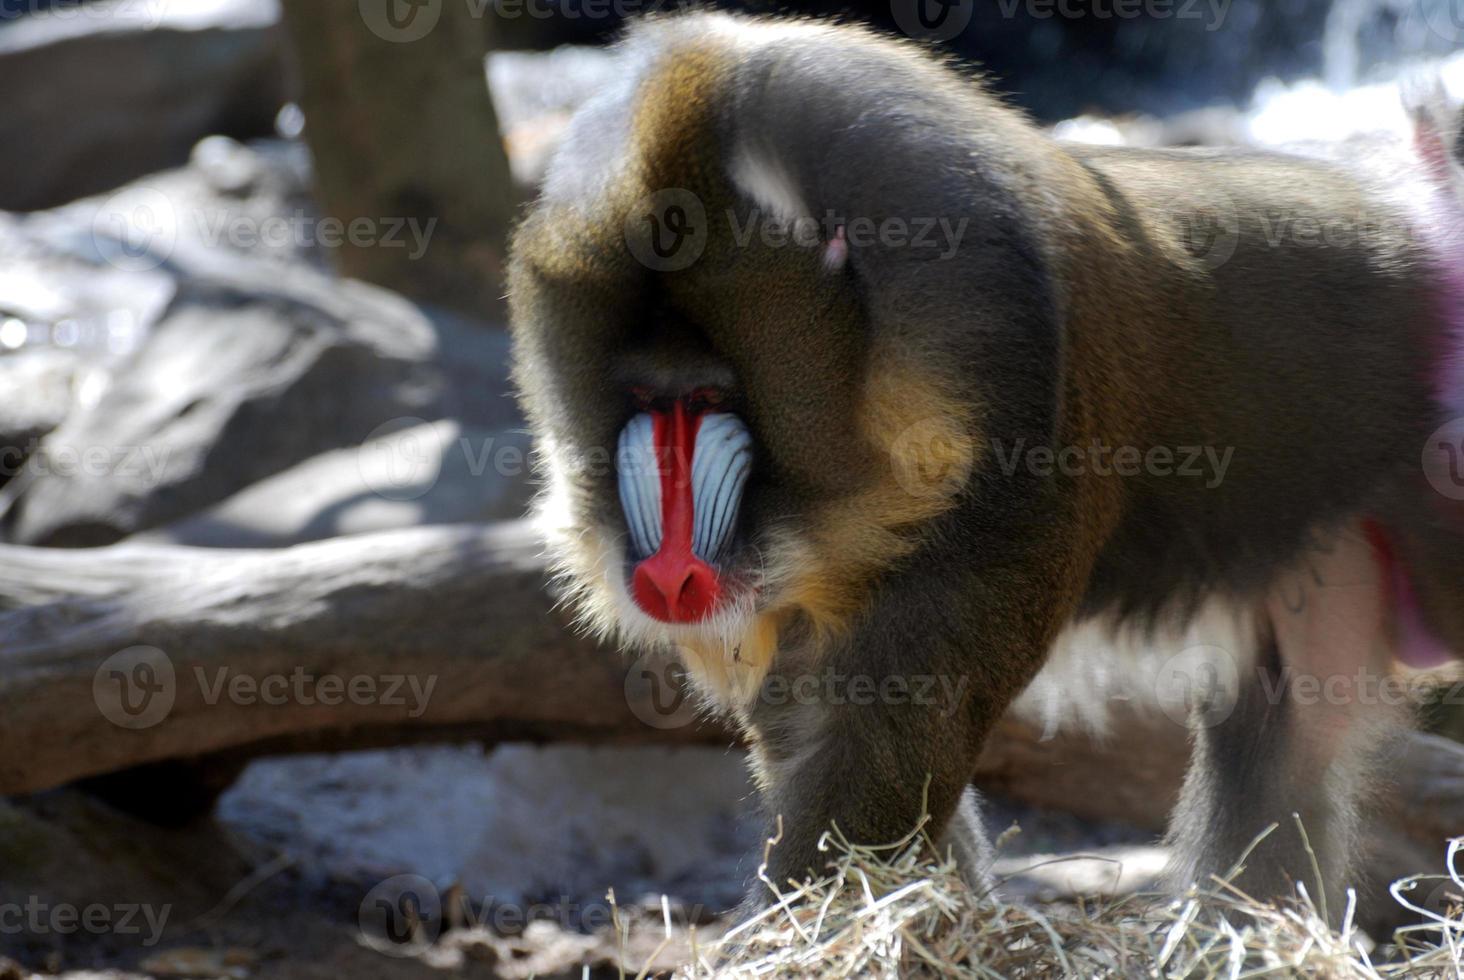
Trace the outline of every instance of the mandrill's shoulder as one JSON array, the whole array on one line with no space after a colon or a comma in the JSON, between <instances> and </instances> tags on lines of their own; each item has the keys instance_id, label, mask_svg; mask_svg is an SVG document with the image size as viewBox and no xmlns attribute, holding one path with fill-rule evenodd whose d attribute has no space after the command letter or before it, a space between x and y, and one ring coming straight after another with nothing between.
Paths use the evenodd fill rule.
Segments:
<instances>
[{"instance_id":1,"label":"mandrill's shoulder","mask_svg":"<svg viewBox=\"0 0 1464 980\"><path fill-rule=\"evenodd\" d=\"M749 169L770 156L784 172L827 172L830 159L858 167L887 152L895 132L926 142L933 135L1003 158L1017 154L1013 147L1043 139L1019 112L1001 102L970 72L958 72L923 46L852 25L804 18L766 18L699 12L645 17L636 22L616 46L617 80L579 110L548 171L543 198L548 202L582 206L603 205L628 172L645 187L684 186Z\"/></svg>"}]
</instances>

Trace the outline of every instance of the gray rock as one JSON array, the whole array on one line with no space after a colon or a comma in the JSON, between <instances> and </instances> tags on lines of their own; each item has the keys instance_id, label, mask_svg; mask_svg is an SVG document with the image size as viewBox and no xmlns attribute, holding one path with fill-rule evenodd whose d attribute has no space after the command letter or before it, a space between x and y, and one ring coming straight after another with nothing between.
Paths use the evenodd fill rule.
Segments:
<instances>
[{"instance_id":1,"label":"gray rock","mask_svg":"<svg viewBox=\"0 0 1464 980\"><path fill-rule=\"evenodd\" d=\"M199 138L215 133L257 137L272 132L274 119L292 88L284 58L278 7L274 0L190 0L189 4L156 0L107 0L84 4L69 4L0 26L0 91L6 95L0 126L0 209L21 210L44 208L116 187L138 176L182 164Z\"/></svg>"},{"instance_id":2,"label":"gray rock","mask_svg":"<svg viewBox=\"0 0 1464 980\"><path fill-rule=\"evenodd\" d=\"M617 747L501 745L490 756L473 747L428 747L256 761L220 802L219 821L247 840L276 843L297 853L303 868L343 880L408 871L440 882L457 881L474 900L539 901L546 897L596 908L612 886L620 903L658 903L664 893L677 905L717 912L735 906L762 851L760 828L750 817L750 787L741 753L718 747ZM433 799L434 820L421 820L423 799Z\"/></svg>"},{"instance_id":3,"label":"gray rock","mask_svg":"<svg viewBox=\"0 0 1464 980\"><path fill-rule=\"evenodd\" d=\"M314 243L315 209L309 197L310 171L307 152L301 144L267 139L244 145L225 137L208 137L193 148L188 166L145 176L113 192L82 199L51 210L0 218L0 232L9 226L34 254L51 262L81 263L108 275L117 271L132 277L163 276L173 280L217 273L227 276L240 259L289 267L305 262L320 270L328 267L328 250ZM0 249L12 237L0 234Z\"/></svg>"},{"instance_id":4,"label":"gray rock","mask_svg":"<svg viewBox=\"0 0 1464 980\"><path fill-rule=\"evenodd\" d=\"M294 275L245 267L233 280L187 280L164 318L93 406L78 410L42 441L39 451L15 482L24 484L10 516L14 541L75 547L102 544L205 508L239 489L329 449L359 444L382 424L401 418L443 418L447 403L445 375L438 363L437 336L426 314L400 297L359 283L331 281L304 269Z\"/></svg>"},{"instance_id":5,"label":"gray rock","mask_svg":"<svg viewBox=\"0 0 1464 980\"><path fill-rule=\"evenodd\" d=\"M250 486L210 509L159 529L134 536L133 540L157 541L204 547L279 547L312 540L426 524L443 524L510 519L523 515L529 496L526 474L530 441L524 430L494 431L464 427L455 420L438 420L380 433L361 446L330 451Z\"/></svg>"},{"instance_id":6,"label":"gray rock","mask_svg":"<svg viewBox=\"0 0 1464 980\"><path fill-rule=\"evenodd\" d=\"M64 220L56 214L17 216L0 213L0 321L5 321L7 336L15 322L25 326L25 336L17 342L7 337L6 347L65 349L86 360L102 363L130 352L171 301L175 291L174 279L159 270L126 270L79 254L64 243L48 241L47 232L66 232L64 238L83 239L90 245L90 227L77 224L78 214Z\"/></svg>"},{"instance_id":7,"label":"gray rock","mask_svg":"<svg viewBox=\"0 0 1464 980\"><path fill-rule=\"evenodd\" d=\"M0 355L0 484L15 474L24 456L28 456L37 440L61 424L73 404L80 371L77 356L70 351L38 348Z\"/></svg>"},{"instance_id":8,"label":"gray rock","mask_svg":"<svg viewBox=\"0 0 1464 980\"><path fill-rule=\"evenodd\" d=\"M275 140L247 147L225 137L210 137L196 146L190 166L147 177L114 194L79 200L53 210L0 216L0 349L59 348L89 365L106 369L134 352L173 299L179 279L224 275L243 260L292 269L303 265L322 270L328 265L320 250L303 247L290 228L308 224L308 160L302 147ZM22 326L24 337L11 336Z\"/></svg>"},{"instance_id":9,"label":"gray rock","mask_svg":"<svg viewBox=\"0 0 1464 980\"><path fill-rule=\"evenodd\" d=\"M99 544L195 514L282 470L333 449L358 445L381 424L396 419L457 419L469 432L505 435L523 424L507 391L508 342L504 331L467 318L422 309L386 291L337 279L329 268L329 250L312 241L313 211L306 197L309 161L300 145L268 140L250 146L214 136L195 146L189 166L144 178L113 194L25 215L0 215L0 347L24 329L23 351L65 352L79 365L75 412L0 491L0 508L10 538L39 544ZM435 488L425 510L470 519L480 505L493 509L496 491L453 483L453 467L443 466L449 484L463 487L456 498L447 486ZM52 416L44 425L13 426L24 436L57 426L53 402L32 405L28 386L15 411ZM347 521L320 515L324 523L358 527L368 512L394 524L405 510L362 504ZM313 538L322 524L295 507L291 533ZM263 523L267 537L283 526Z\"/></svg>"},{"instance_id":10,"label":"gray rock","mask_svg":"<svg viewBox=\"0 0 1464 980\"><path fill-rule=\"evenodd\" d=\"M536 188L545 175L550 157L562 138L574 111L596 93L614 85L619 71L615 56L604 48L565 45L546 53L527 51L495 51L486 56L486 67L489 89L509 154L510 169L515 183L524 188Z\"/></svg>"}]
</instances>

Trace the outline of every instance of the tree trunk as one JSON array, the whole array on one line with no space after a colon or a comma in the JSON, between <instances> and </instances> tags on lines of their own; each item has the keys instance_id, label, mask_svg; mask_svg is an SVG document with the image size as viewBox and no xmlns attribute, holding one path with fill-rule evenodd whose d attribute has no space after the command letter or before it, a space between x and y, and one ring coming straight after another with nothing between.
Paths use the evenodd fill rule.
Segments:
<instances>
[{"instance_id":1,"label":"tree trunk","mask_svg":"<svg viewBox=\"0 0 1464 980\"><path fill-rule=\"evenodd\" d=\"M477 11L490 8L467 0L283 0L284 19L298 66L306 138L315 159L316 195L327 218L339 222L338 266L345 275L380 284L413 297L480 314L500 309L505 236L517 202L487 83L485 26ZM338 229L321 224L320 241Z\"/></svg>"}]
</instances>

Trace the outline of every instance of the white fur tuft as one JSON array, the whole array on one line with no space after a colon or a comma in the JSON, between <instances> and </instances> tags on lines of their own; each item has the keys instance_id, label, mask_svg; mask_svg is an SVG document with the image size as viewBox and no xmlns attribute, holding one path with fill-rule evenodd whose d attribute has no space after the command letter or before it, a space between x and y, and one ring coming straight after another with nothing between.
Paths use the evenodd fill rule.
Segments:
<instances>
[{"instance_id":1,"label":"white fur tuft","mask_svg":"<svg viewBox=\"0 0 1464 980\"><path fill-rule=\"evenodd\" d=\"M788 223L807 217L809 212L800 192L781 162L764 151L757 151L744 144L734 152L730 169L730 176L734 185L772 219Z\"/></svg>"}]
</instances>

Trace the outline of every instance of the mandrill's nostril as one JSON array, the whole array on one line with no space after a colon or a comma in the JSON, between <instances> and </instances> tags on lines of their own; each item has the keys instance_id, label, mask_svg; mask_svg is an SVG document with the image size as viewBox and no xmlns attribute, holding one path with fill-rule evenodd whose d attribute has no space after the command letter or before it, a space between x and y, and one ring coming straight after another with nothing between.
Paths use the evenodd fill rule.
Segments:
<instances>
[{"instance_id":1,"label":"mandrill's nostril","mask_svg":"<svg viewBox=\"0 0 1464 980\"><path fill-rule=\"evenodd\" d=\"M665 622L689 623L701 620L714 609L720 597L720 588L715 569L693 556L675 556L664 551L638 564L632 577L635 601L650 615Z\"/></svg>"}]
</instances>

